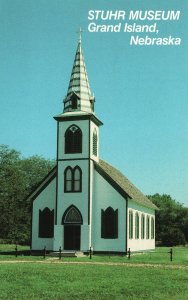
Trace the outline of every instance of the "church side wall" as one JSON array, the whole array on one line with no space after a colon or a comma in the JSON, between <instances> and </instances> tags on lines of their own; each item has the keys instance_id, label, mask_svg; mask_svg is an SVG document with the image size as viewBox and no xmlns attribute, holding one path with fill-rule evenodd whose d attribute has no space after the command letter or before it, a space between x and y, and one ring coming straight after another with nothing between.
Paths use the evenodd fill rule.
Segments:
<instances>
[{"instance_id":1,"label":"church side wall","mask_svg":"<svg viewBox=\"0 0 188 300\"><path fill-rule=\"evenodd\" d=\"M92 225L93 223L92 230L92 246L94 251L108 251L121 252L125 252L126 246L126 200L94 169L93 184L93 192ZM101 209L106 210L110 205L114 210L118 209L118 239L111 239L101 238Z\"/></svg>"},{"instance_id":2,"label":"church side wall","mask_svg":"<svg viewBox=\"0 0 188 300\"><path fill-rule=\"evenodd\" d=\"M127 244L128 242L128 247L131 251L135 251L146 250L155 249L155 235L153 240L151 237L151 218L153 217L155 223L155 211L151 209L147 208L136 203L129 199L128 204L128 215L129 217L129 212L130 210L133 214L133 237L131 240L129 237L129 221L128 224L128 231L127 238L128 236ZM135 216L137 212L139 216L139 238L135 238ZM141 228L141 218L142 214L145 218L144 234L144 238L142 240L141 233L142 229ZM150 221L149 232L149 237L147 240L146 233L146 222L148 216ZM155 229L154 227L154 231L155 233Z\"/></svg>"},{"instance_id":3,"label":"church side wall","mask_svg":"<svg viewBox=\"0 0 188 300\"><path fill-rule=\"evenodd\" d=\"M39 210L45 210L43 209L47 207L51 210L55 209L54 210L54 214L55 214L55 210L56 192L56 179L55 177L48 185L37 197L33 202L32 226L32 250L40 250L44 249L45 246L47 251L48 250L52 250L53 248L53 238L39 238Z\"/></svg>"}]
</instances>

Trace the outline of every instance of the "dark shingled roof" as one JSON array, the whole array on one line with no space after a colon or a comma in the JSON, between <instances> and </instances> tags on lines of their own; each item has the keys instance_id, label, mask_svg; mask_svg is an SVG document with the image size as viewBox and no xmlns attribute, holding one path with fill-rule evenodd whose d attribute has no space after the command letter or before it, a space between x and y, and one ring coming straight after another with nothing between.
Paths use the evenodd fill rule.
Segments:
<instances>
[{"instance_id":1,"label":"dark shingled roof","mask_svg":"<svg viewBox=\"0 0 188 300\"><path fill-rule=\"evenodd\" d=\"M95 164L96 170L98 170L100 174L112 184L120 193L121 194L126 198L130 198L137 203L143 206L154 209L158 209L146 196L129 181L122 173L112 166L106 162L102 160L98 160L100 162Z\"/></svg>"}]
</instances>

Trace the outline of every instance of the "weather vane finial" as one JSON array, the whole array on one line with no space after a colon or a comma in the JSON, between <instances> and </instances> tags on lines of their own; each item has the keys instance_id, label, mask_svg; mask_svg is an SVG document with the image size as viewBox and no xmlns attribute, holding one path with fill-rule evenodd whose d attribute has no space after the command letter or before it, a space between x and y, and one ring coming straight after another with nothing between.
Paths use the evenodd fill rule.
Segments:
<instances>
[{"instance_id":1,"label":"weather vane finial","mask_svg":"<svg viewBox=\"0 0 188 300\"><path fill-rule=\"evenodd\" d=\"M82 35L83 31L81 27L80 27L78 31L77 32L79 36L78 42L79 41L81 44Z\"/></svg>"}]
</instances>

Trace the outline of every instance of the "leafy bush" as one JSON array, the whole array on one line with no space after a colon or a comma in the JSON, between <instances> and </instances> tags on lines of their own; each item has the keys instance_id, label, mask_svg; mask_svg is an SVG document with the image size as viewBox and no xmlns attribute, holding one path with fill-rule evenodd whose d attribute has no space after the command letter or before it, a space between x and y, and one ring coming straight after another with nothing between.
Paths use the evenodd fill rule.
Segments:
<instances>
[{"instance_id":1,"label":"leafy bush","mask_svg":"<svg viewBox=\"0 0 188 300\"><path fill-rule=\"evenodd\" d=\"M161 236L162 244L169 247L180 245L185 245L186 243L185 237L183 232L178 228L167 228L166 232L163 232Z\"/></svg>"}]
</instances>

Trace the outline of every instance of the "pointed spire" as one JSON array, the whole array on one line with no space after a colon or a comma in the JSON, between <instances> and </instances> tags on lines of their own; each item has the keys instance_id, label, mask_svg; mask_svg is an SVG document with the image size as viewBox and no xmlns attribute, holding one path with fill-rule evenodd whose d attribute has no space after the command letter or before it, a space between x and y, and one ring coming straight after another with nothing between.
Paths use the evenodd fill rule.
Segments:
<instances>
[{"instance_id":1,"label":"pointed spire","mask_svg":"<svg viewBox=\"0 0 188 300\"><path fill-rule=\"evenodd\" d=\"M79 31L76 32L79 34L79 39L78 40L80 44L81 42L82 34L83 30L81 28L80 26Z\"/></svg>"},{"instance_id":2,"label":"pointed spire","mask_svg":"<svg viewBox=\"0 0 188 300\"><path fill-rule=\"evenodd\" d=\"M94 98L91 94L89 83L86 70L81 43L81 30L80 28L79 34L80 34L77 48L74 62L68 89L67 94L64 100L64 114L65 112L76 111L81 111L88 112L92 113L94 109L93 110L94 104Z\"/></svg>"}]
</instances>

